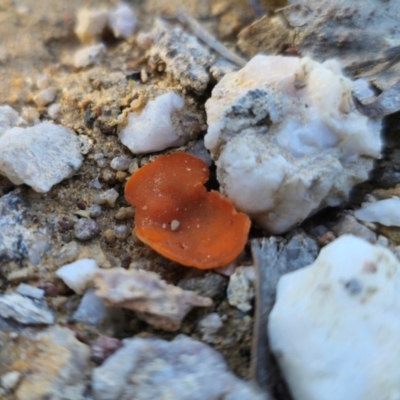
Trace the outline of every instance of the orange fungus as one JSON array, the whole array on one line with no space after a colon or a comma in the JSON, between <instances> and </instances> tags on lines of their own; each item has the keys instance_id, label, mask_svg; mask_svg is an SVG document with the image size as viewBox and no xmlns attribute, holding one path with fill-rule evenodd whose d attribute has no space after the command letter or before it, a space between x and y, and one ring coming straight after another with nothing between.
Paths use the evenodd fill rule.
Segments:
<instances>
[{"instance_id":1,"label":"orange fungus","mask_svg":"<svg viewBox=\"0 0 400 400\"><path fill-rule=\"evenodd\" d=\"M160 157L153 162L143 167L131 177L126 186L125 193L127 200L136 208L135 219L135 230L139 239L164 256L183 265L196 267L202 269L216 268L227 264L235 259L245 247L250 226L250 220L247 215L237 212L231 203L219 193L214 191L208 192L204 186L209 176L208 166L200 159L186 153L175 153Z\"/></svg>"}]
</instances>

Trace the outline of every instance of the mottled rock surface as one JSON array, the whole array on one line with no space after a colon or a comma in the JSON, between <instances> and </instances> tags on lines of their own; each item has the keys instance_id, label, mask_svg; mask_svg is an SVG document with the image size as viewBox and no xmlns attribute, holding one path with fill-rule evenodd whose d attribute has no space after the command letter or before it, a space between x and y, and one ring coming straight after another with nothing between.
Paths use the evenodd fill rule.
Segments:
<instances>
[{"instance_id":1,"label":"mottled rock surface","mask_svg":"<svg viewBox=\"0 0 400 400\"><path fill-rule=\"evenodd\" d=\"M238 379L228 370L225 362L221 355L207 345L183 336L179 336L170 342L159 339L124 339L124 346L105 361L102 366L93 370L93 391L95 400L125 400L132 399L132 392L137 400L166 399L183 400L261 400L266 398L253 389L250 384Z\"/></svg>"},{"instance_id":2,"label":"mottled rock surface","mask_svg":"<svg viewBox=\"0 0 400 400\"><path fill-rule=\"evenodd\" d=\"M180 326L182 320L193 307L207 307L212 305L212 300L208 298L197 295L193 292L183 290L178 287L168 284L164 281L155 273L141 270L136 271L134 270L127 271L122 268L114 268L110 270L100 270L96 272L94 280L97 295L105 301L106 305L114 307L121 307L128 308L135 311L140 318L157 328L172 331L177 330Z\"/></svg>"},{"instance_id":3,"label":"mottled rock surface","mask_svg":"<svg viewBox=\"0 0 400 400\"><path fill-rule=\"evenodd\" d=\"M161 66L171 78L179 82L185 87L199 94L203 93L207 87L210 80L209 71L213 58L209 50L198 41L197 38L189 34L179 27L173 28L166 26L158 22L153 32L154 38L153 44L149 51L149 65L155 70Z\"/></svg>"},{"instance_id":4,"label":"mottled rock surface","mask_svg":"<svg viewBox=\"0 0 400 400\"><path fill-rule=\"evenodd\" d=\"M37 192L46 192L50 190L52 186L71 176L78 170L82 163L82 159L79 141L75 133L64 127L46 122L27 128L21 128L15 127L5 132L0 139L0 173L17 185L24 183L30 186Z\"/></svg>"}]
</instances>

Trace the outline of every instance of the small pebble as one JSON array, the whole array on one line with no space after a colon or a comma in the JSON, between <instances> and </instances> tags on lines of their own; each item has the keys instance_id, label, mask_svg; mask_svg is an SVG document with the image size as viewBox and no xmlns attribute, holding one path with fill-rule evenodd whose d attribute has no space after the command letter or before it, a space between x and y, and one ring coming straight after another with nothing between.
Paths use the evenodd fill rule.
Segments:
<instances>
[{"instance_id":1,"label":"small pebble","mask_svg":"<svg viewBox=\"0 0 400 400\"><path fill-rule=\"evenodd\" d=\"M116 180L115 173L112 171L108 169L106 169L102 171L102 178L106 184L112 185L115 184Z\"/></svg>"},{"instance_id":2,"label":"small pebble","mask_svg":"<svg viewBox=\"0 0 400 400\"><path fill-rule=\"evenodd\" d=\"M125 220L133 218L134 214L135 213L133 208L131 207L121 207L116 213L114 218L118 220Z\"/></svg>"},{"instance_id":3,"label":"small pebble","mask_svg":"<svg viewBox=\"0 0 400 400\"><path fill-rule=\"evenodd\" d=\"M48 88L50 84L50 80L49 77L43 74L39 75L36 81L36 85L38 89L43 89L41 90Z\"/></svg>"},{"instance_id":4,"label":"small pebble","mask_svg":"<svg viewBox=\"0 0 400 400\"><path fill-rule=\"evenodd\" d=\"M136 40L138 46L144 50L147 50L152 46L154 38L152 34L147 32L142 32L138 34Z\"/></svg>"},{"instance_id":5,"label":"small pebble","mask_svg":"<svg viewBox=\"0 0 400 400\"><path fill-rule=\"evenodd\" d=\"M91 206L90 213L90 217L92 218L96 218L100 216L102 212L101 206L97 204L95 204Z\"/></svg>"},{"instance_id":6,"label":"small pebble","mask_svg":"<svg viewBox=\"0 0 400 400\"><path fill-rule=\"evenodd\" d=\"M128 171L130 174L134 174L139 168L138 162L136 161L132 161L134 162L131 162L129 166Z\"/></svg>"},{"instance_id":7,"label":"small pebble","mask_svg":"<svg viewBox=\"0 0 400 400\"><path fill-rule=\"evenodd\" d=\"M98 177L94 178L91 182L91 186L96 189L101 189L102 187L102 186L101 182L100 182Z\"/></svg>"},{"instance_id":8,"label":"small pebble","mask_svg":"<svg viewBox=\"0 0 400 400\"><path fill-rule=\"evenodd\" d=\"M145 69L143 68L142 67L140 74L141 79L142 83L147 83L148 79L148 75Z\"/></svg>"},{"instance_id":9,"label":"small pebble","mask_svg":"<svg viewBox=\"0 0 400 400\"><path fill-rule=\"evenodd\" d=\"M77 68L84 68L89 66L100 62L104 56L106 52L106 48L103 43L99 43L94 45L88 46L78 50L75 54L73 60L73 65Z\"/></svg>"},{"instance_id":10,"label":"small pebble","mask_svg":"<svg viewBox=\"0 0 400 400\"><path fill-rule=\"evenodd\" d=\"M103 236L105 240L108 244L111 244L115 242L116 238L116 236L114 230L110 229L108 229L104 231Z\"/></svg>"},{"instance_id":11,"label":"small pebble","mask_svg":"<svg viewBox=\"0 0 400 400\"><path fill-rule=\"evenodd\" d=\"M203 333L204 336L207 336L215 334L223 325L221 318L218 313L212 313L205 316L199 321L198 326L199 330Z\"/></svg>"},{"instance_id":12,"label":"small pebble","mask_svg":"<svg viewBox=\"0 0 400 400\"><path fill-rule=\"evenodd\" d=\"M53 119L54 120L58 119L61 115L61 108L59 104L55 103L55 104L50 105L47 110L49 117Z\"/></svg>"},{"instance_id":13,"label":"small pebble","mask_svg":"<svg viewBox=\"0 0 400 400\"><path fill-rule=\"evenodd\" d=\"M115 189L111 189L99 194L97 194L94 199L94 203L97 204L108 204L111 208L115 207L116 203L116 201L119 195L117 191Z\"/></svg>"},{"instance_id":14,"label":"small pebble","mask_svg":"<svg viewBox=\"0 0 400 400\"><path fill-rule=\"evenodd\" d=\"M336 239L336 238L335 234L331 231L328 231L317 239L319 244L322 246L324 246L330 243Z\"/></svg>"},{"instance_id":15,"label":"small pebble","mask_svg":"<svg viewBox=\"0 0 400 400\"><path fill-rule=\"evenodd\" d=\"M98 167L103 168L107 165L107 160L104 154L100 153L96 153L98 154L94 154L94 159L96 162L98 166Z\"/></svg>"},{"instance_id":16,"label":"small pebble","mask_svg":"<svg viewBox=\"0 0 400 400\"><path fill-rule=\"evenodd\" d=\"M134 32L138 25L138 20L134 12L130 6L125 3L120 4L114 9L109 13L108 24L115 37L118 38L128 39Z\"/></svg>"},{"instance_id":17,"label":"small pebble","mask_svg":"<svg viewBox=\"0 0 400 400\"><path fill-rule=\"evenodd\" d=\"M97 224L94 220L90 219L85 219L81 218L83 219L78 220L74 228L74 232L76 239L84 241L89 240L95 237L99 234L99 228Z\"/></svg>"},{"instance_id":18,"label":"small pebble","mask_svg":"<svg viewBox=\"0 0 400 400\"><path fill-rule=\"evenodd\" d=\"M23 296L33 298L39 300L40 300L44 298L44 290L41 289L33 286L22 283L21 282L15 291Z\"/></svg>"},{"instance_id":19,"label":"small pebble","mask_svg":"<svg viewBox=\"0 0 400 400\"><path fill-rule=\"evenodd\" d=\"M119 239L124 239L128 237L130 231L127 226L123 225L115 227L114 232L115 232L115 236Z\"/></svg>"},{"instance_id":20,"label":"small pebble","mask_svg":"<svg viewBox=\"0 0 400 400\"><path fill-rule=\"evenodd\" d=\"M116 173L116 177L117 181L122 182L124 182L128 174L127 173L122 171L119 171Z\"/></svg>"},{"instance_id":21,"label":"small pebble","mask_svg":"<svg viewBox=\"0 0 400 400\"><path fill-rule=\"evenodd\" d=\"M122 347L122 341L118 339L106 336L99 336L91 345L91 361L98 365L102 364L106 358L107 359L110 356L117 350Z\"/></svg>"},{"instance_id":22,"label":"small pebble","mask_svg":"<svg viewBox=\"0 0 400 400\"><path fill-rule=\"evenodd\" d=\"M102 34L105 29L108 22L108 10L104 8L97 8L95 9L87 9L85 8L78 11L77 18L77 23L75 28L75 32L81 42L86 44L95 42Z\"/></svg>"},{"instance_id":23,"label":"small pebble","mask_svg":"<svg viewBox=\"0 0 400 400\"><path fill-rule=\"evenodd\" d=\"M41 107L45 106L54 101L55 98L57 94L57 89L53 87L49 87L40 91L37 95L35 95L33 100L37 106Z\"/></svg>"},{"instance_id":24,"label":"small pebble","mask_svg":"<svg viewBox=\"0 0 400 400\"><path fill-rule=\"evenodd\" d=\"M115 157L111 162L110 167L111 165L111 168L117 171L124 171L128 169L130 164L132 161L132 159L124 157Z\"/></svg>"},{"instance_id":25,"label":"small pebble","mask_svg":"<svg viewBox=\"0 0 400 400\"><path fill-rule=\"evenodd\" d=\"M171 230L174 231L175 231L179 228L180 224L181 223L177 220L173 220L170 225L171 226Z\"/></svg>"},{"instance_id":26,"label":"small pebble","mask_svg":"<svg viewBox=\"0 0 400 400\"><path fill-rule=\"evenodd\" d=\"M1 377L1 386L7 391L12 391L18 384L22 376L21 372L16 371L12 371L5 374Z\"/></svg>"},{"instance_id":27,"label":"small pebble","mask_svg":"<svg viewBox=\"0 0 400 400\"><path fill-rule=\"evenodd\" d=\"M26 120L27 122L32 124L36 121L38 121L40 117L40 113L38 111L35 107L23 107L21 114L22 118Z\"/></svg>"}]
</instances>

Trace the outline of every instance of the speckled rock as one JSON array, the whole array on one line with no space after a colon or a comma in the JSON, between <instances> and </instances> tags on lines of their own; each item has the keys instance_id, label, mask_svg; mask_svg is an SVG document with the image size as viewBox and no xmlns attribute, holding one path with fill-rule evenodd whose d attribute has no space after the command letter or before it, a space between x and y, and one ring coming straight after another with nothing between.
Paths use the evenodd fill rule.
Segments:
<instances>
[{"instance_id":1,"label":"speckled rock","mask_svg":"<svg viewBox=\"0 0 400 400\"><path fill-rule=\"evenodd\" d=\"M217 177L223 193L232 200L237 209L248 214L260 227L273 234L283 233L322 208L329 206L338 206L348 199L349 192L354 185L367 179L375 159L380 157L382 145L380 136L381 120L367 117L359 113L352 98L352 90L359 84L342 75L338 64L333 59L320 64L308 58L257 55L240 70L225 75L213 90L212 96L206 103L208 127L205 143L217 165Z\"/></svg>"},{"instance_id":2,"label":"speckled rock","mask_svg":"<svg viewBox=\"0 0 400 400\"><path fill-rule=\"evenodd\" d=\"M32 265L37 265L42 257L49 248L49 241L47 233L44 229L30 229L24 226L27 203L21 197L18 191L14 191L5 195L0 198L0 263L9 260L17 260L21 261L27 257Z\"/></svg>"},{"instance_id":3,"label":"speckled rock","mask_svg":"<svg viewBox=\"0 0 400 400\"><path fill-rule=\"evenodd\" d=\"M15 127L6 131L0 138L0 173L17 185L24 183L30 186L37 192L46 192L50 190L52 186L73 175L80 167L82 163L82 158L79 141L75 133L68 129L61 126L46 122L27 128L21 128Z\"/></svg>"},{"instance_id":4,"label":"speckled rock","mask_svg":"<svg viewBox=\"0 0 400 400\"><path fill-rule=\"evenodd\" d=\"M159 339L124 339L124 346L107 359L101 366L93 370L93 394L95 400L131 400L133 392L136 400L150 400L154 399L163 400L171 399L180 400L266 400L263 395L256 392L250 384L235 377L228 369L226 363L220 354L207 345L181 335L170 342Z\"/></svg>"},{"instance_id":5,"label":"speckled rock","mask_svg":"<svg viewBox=\"0 0 400 400\"><path fill-rule=\"evenodd\" d=\"M14 370L20 372L23 376L19 385L15 392L16 400L41 400L45 399L60 400L84 400L85 374L89 367L89 360L90 352L88 347L76 339L74 334L70 329L55 326L40 333L33 339L23 338L16 344L15 354L19 355L10 367Z\"/></svg>"},{"instance_id":6,"label":"speckled rock","mask_svg":"<svg viewBox=\"0 0 400 400\"><path fill-rule=\"evenodd\" d=\"M0 317L6 319L11 319L26 325L45 324L49 325L55 323L55 317L52 311L47 306L45 300L40 301L36 301L30 298L21 295L17 293L11 293L4 295L0 295Z\"/></svg>"},{"instance_id":7,"label":"speckled rock","mask_svg":"<svg viewBox=\"0 0 400 400\"><path fill-rule=\"evenodd\" d=\"M227 291L227 296L229 304L236 307L243 312L247 312L251 310L252 306L251 302L254 297L254 280L255 278L254 267L250 266L251 267L238 267L230 278L230 279Z\"/></svg>"},{"instance_id":8,"label":"speckled rock","mask_svg":"<svg viewBox=\"0 0 400 400\"><path fill-rule=\"evenodd\" d=\"M95 220L83 218L79 220L75 223L74 230L74 234L76 238L77 239L81 241L86 241L94 238L95 237L99 234L99 228Z\"/></svg>"},{"instance_id":9,"label":"speckled rock","mask_svg":"<svg viewBox=\"0 0 400 400\"><path fill-rule=\"evenodd\" d=\"M122 268L114 268L110 270L98 270L95 275L94 280L97 295L105 301L106 305L114 307L124 307L135 311L139 317L157 328L172 331L177 330L180 326L182 320L193 307L207 307L212 305L212 299L199 296L192 292L183 290L178 287L168 284L164 281L156 274L152 272L141 270L126 270Z\"/></svg>"},{"instance_id":10,"label":"speckled rock","mask_svg":"<svg viewBox=\"0 0 400 400\"><path fill-rule=\"evenodd\" d=\"M397 366L400 359L400 322L398 318L400 310L400 263L390 251L378 246L374 246L362 239L349 235L344 235L322 249L317 259L312 265L283 276L278 283L276 303L269 317L268 329L271 348L295 400L329 400L346 399L359 400L394 399L400 396L400 372Z\"/></svg>"},{"instance_id":11,"label":"speckled rock","mask_svg":"<svg viewBox=\"0 0 400 400\"><path fill-rule=\"evenodd\" d=\"M198 41L195 37L178 27L172 28L158 22L153 33L153 44L149 51L149 66L156 70L165 65L165 72L173 79L180 82L182 86L199 94L203 93L209 84L210 78L208 71L211 65L213 58L209 50Z\"/></svg>"}]
</instances>

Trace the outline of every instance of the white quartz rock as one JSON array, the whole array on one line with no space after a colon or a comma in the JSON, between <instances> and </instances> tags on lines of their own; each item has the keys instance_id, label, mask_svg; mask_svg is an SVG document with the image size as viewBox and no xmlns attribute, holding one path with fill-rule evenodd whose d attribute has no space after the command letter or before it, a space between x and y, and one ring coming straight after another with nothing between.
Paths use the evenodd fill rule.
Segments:
<instances>
[{"instance_id":1,"label":"white quartz rock","mask_svg":"<svg viewBox=\"0 0 400 400\"><path fill-rule=\"evenodd\" d=\"M122 3L110 12L108 18L108 24L111 30L116 38L122 38L126 39L130 37L138 26L138 20L134 12L130 6Z\"/></svg>"},{"instance_id":2,"label":"white quartz rock","mask_svg":"<svg viewBox=\"0 0 400 400\"><path fill-rule=\"evenodd\" d=\"M359 400L400 399L400 318L400 263L390 251L350 235L344 235L322 249L319 256L312 265L283 276L278 283L276 303L269 317L268 329L271 349L275 355L285 379L295 400L333 400L344 399Z\"/></svg>"},{"instance_id":3,"label":"white quartz rock","mask_svg":"<svg viewBox=\"0 0 400 400\"><path fill-rule=\"evenodd\" d=\"M167 93L157 97L154 101L149 101L141 113L132 112L128 114L128 124L120 131L120 141L134 153L148 153L163 150L170 147L183 145L189 138L182 135L181 137L174 128L172 120L174 112L183 108L184 104L184 99L175 93Z\"/></svg>"},{"instance_id":4,"label":"white quartz rock","mask_svg":"<svg viewBox=\"0 0 400 400\"><path fill-rule=\"evenodd\" d=\"M392 199L387 199L369 203L363 203L361 209L357 210L354 214L356 218L362 221L371 222L376 222L388 226L396 226L400 227L400 198L390 198Z\"/></svg>"},{"instance_id":5,"label":"white quartz rock","mask_svg":"<svg viewBox=\"0 0 400 400\"><path fill-rule=\"evenodd\" d=\"M0 174L5 176L15 184L18 185L24 183L30 186L37 192L46 192L50 190L52 186L71 176L78 170L82 163L82 158L79 141L77 136L73 131L61 126L45 122L47 123L40 123L32 127L24 128L15 127L6 131L6 132L0 139Z\"/></svg>"},{"instance_id":6,"label":"white quartz rock","mask_svg":"<svg viewBox=\"0 0 400 400\"><path fill-rule=\"evenodd\" d=\"M57 270L56 275L64 281L64 283L78 294L83 294L88 287L92 283L95 271L99 269L98 265L96 261L92 259L80 259L72 263L65 265Z\"/></svg>"},{"instance_id":7,"label":"white quartz rock","mask_svg":"<svg viewBox=\"0 0 400 400\"><path fill-rule=\"evenodd\" d=\"M104 55L106 51L106 46L102 43L97 44L85 47L77 51L74 56L74 66L77 68L83 68L100 62Z\"/></svg>"},{"instance_id":8,"label":"white quartz rock","mask_svg":"<svg viewBox=\"0 0 400 400\"><path fill-rule=\"evenodd\" d=\"M19 119L19 115L18 114L14 109L7 105L3 105L5 106L0 106L0 137L9 129L17 125Z\"/></svg>"},{"instance_id":9,"label":"white quartz rock","mask_svg":"<svg viewBox=\"0 0 400 400\"><path fill-rule=\"evenodd\" d=\"M375 158L380 157L382 143L380 136L381 121L368 118L357 111L352 99L353 82L340 74L340 69L334 60L321 64L304 57L255 56L242 70L226 74L216 86L206 104L208 131L205 137L205 143L217 165L217 177L220 183L222 192L230 198L238 209L248 214L263 228L273 233L283 233L323 207L337 205L346 200L350 190L355 184L367 179Z\"/></svg>"}]
</instances>

